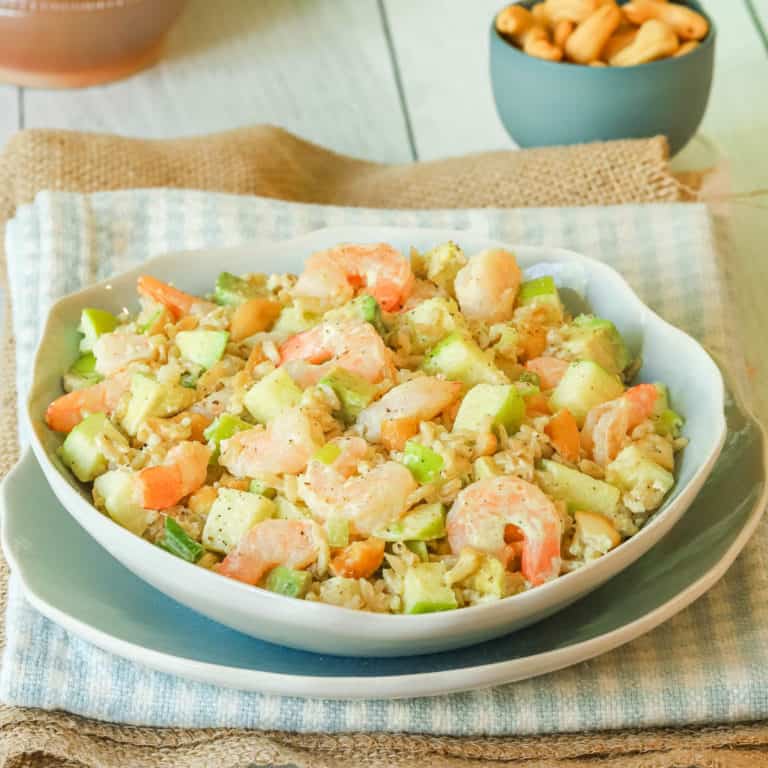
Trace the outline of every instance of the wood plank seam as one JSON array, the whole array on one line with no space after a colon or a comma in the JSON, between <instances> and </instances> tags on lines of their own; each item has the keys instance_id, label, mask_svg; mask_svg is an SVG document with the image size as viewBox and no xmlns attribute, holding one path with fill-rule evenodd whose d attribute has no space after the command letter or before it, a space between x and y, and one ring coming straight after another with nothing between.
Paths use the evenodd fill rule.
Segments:
<instances>
[{"instance_id":1,"label":"wood plank seam","mask_svg":"<svg viewBox=\"0 0 768 768\"><path fill-rule=\"evenodd\" d=\"M384 0L377 0L382 27L387 47L389 51L393 74L403 116L407 136L413 161L419 161L418 153L410 113L404 88L400 66L390 27Z\"/></svg>"}]
</instances>

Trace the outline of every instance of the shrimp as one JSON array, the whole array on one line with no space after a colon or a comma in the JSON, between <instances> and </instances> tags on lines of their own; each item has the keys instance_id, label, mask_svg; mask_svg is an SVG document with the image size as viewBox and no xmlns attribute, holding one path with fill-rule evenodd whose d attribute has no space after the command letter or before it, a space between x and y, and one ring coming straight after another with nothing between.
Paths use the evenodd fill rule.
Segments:
<instances>
[{"instance_id":1,"label":"shrimp","mask_svg":"<svg viewBox=\"0 0 768 768\"><path fill-rule=\"evenodd\" d=\"M57 398L48 406L45 416L46 424L55 431L67 433L80 423L86 415L94 413L103 412L111 415L117 407L123 394L129 390L132 376L127 372L121 372L93 385L70 392Z\"/></svg>"},{"instance_id":2,"label":"shrimp","mask_svg":"<svg viewBox=\"0 0 768 768\"><path fill-rule=\"evenodd\" d=\"M299 495L317 519L324 520L332 516L341 516L353 524L356 532L368 535L387 526L402 516L408 505L408 496L418 487L410 471L401 464L393 461L387 461L374 467L364 474L356 474L358 462L363 459L369 449L364 439L357 437L348 437L335 439L329 444L337 446L340 452L330 465L318 459L310 461L306 471L299 481Z\"/></svg>"},{"instance_id":3,"label":"shrimp","mask_svg":"<svg viewBox=\"0 0 768 768\"><path fill-rule=\"evenodd\" d=\"M222 575L256 586L269 571L278 566L283 565L293 569L304 569L319 560L328 561L328 544L324 531L317 523L307 520L267 519L252 527L216 569Z\"/></svg>"},{"instance_id":4,"label":"shrimp","mask_svg":"<svg viewBox=\"0 0 768 768\"><path fill-rule=\"evenodd\" d=\"M462 388L461 383L442 380L435 377L423 376L408 381L393 388L380 399L367 407L358 415L357 422L367 439L378 443L381 439L383 422L407 418L417 418L423 421L431 419L453 403L460 395Z\"/></svg>"},{"instance_id":5,"label":"shrimp","mask_svg":"<svg viewBox=\"0 0 768 768\"><path fill-rule=\"evenodd\" d=\"M215 304L184 292L149 275L140 275L137 281L137 289L138 293L166 307L176 320L186 315L204 315L216 308Z\"/></svg>"},{"instance_id":6,"label":"shrimp","mask_svg":"<svg viewBox=\"0 0 768 768\"><path fill-rule=\"evenodd\" d=\"M136 361L150 361L156 357L157 351L146 334L118 333L103 334L97 339L93 347L93 353L96 359L95 370L103 376L108 376Z\"/></svg>"},{"instance_id":7,"label":"shrimp","mask_svg":"<svg viewBox=\"0 0 768 768\"><path fill-rule=\"evenodd\" d=\"M542 389L547 390L554 389L559 383L569 366L569 362L553 357L542 356L527 360L525 364L526 370L536 374L539 378Z\"/></svg>"},{"instance_id":8,"label":"shrimp","mask_svg":"<svg viewBox=\"0 0 768 768\"><path fill-rule=\"evenodd\" d=\"M253 477L262 472L278 474L282 473L297 474L305 469L310 458L323 444L323 434L320 425L300 407L283 410L267 427L260 425L238 433L228 440L222 441L219 463L236 477Z\"/></svg>"},{"instance_id":9,"label":"shrimp","mask_svg":"<svg viewBox=\"0 0 768 768\"><path fill-rule=\"evenodd\" d=\"M341 322L326 321L287 340L280 347L281 363L292 377L302 386L311 386L336 366L356 374L374 384L386 378L395 378L391 352L373 327L367 323L351 321Z\"/></svg>"},{"instance_id":10,"label":"shrimp","mask_svg":"<svg viewBox=\"0 0 768 768\"><path fill-rule=\"evenodd\" d=\"M485 321L490 324L505 321L511 319L517 294L522 278L522 274L513 254L502 249L490 249L476 255L457 273L454 284L457 298L462 312L468 319Z\"/></svg>"},{"instance_id":11,"label":"shrimp","mask_svg":"<svg viewBox=\"0 0 768 768\"><path fill-rule=\"evenodd\" d=\"M655 386L651 384L641 384L630 388L620 397L592 408L587 414L581 434L581 443L586 452L591 454L595 462L602 465L610 463L618 454L624 446L629 432L653 414L654 407L659 394Z\"/></svg>"},{"instance_id":12,"label":"shrimp","mask_svg":"<svg viewBox=\"0 0 768 768\"><path fill-rule=\"evenodd\" d=\"M295 296L326 300L331 306L337 306L351 300L359 289L364 289L376 298L383 310L391 312L399 310L411 294L414 284L414 277L409 261L390 245L381 243L368 245L340 245L331 249L314 253L306 262L305 267L296 284L294 291Z\"/></svg>"},{"instance_id":13,"label":"shrimp","mask_svg":"<svg viewBox=\"0 0 768 768\"><path fill-rule=\"evenodd\" d=\"M211 449L201 443L192 441L182 441L168 451L163 464L142 469L138 474L138 481L143 508L156 510L165 509L175 505L182 499L199 489L205 482L211 453Z\"/></svg>"},{"instance_id":14,"label":"shrimp","mask_svg":"<svg viewBox=\"0 0 768 768\"><path fill-rule=\"evenodd\" d=\"M448 540L453 554L459 554L463 548L469 547L493 554L504 562L508 560L508 551L505 539L505 529L511 523L522 531L521 572L534 587L559 576L561 561L561 540L563 532L562 519L552 501L535 485L514 476L500 476L477 481L460 492L450 510L446 522Z\"/></svg>"}]
</instances>

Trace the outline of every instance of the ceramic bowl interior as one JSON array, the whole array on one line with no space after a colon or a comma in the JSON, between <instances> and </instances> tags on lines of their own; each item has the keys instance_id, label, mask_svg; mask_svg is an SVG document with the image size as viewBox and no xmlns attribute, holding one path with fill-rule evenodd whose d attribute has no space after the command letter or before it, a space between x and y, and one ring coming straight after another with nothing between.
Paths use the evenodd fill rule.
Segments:
<instances>
[{"instance_id":1,"label":"ceramic bowl interior","mask_svg":"<svg viewBox=\"0 0 768 768\"><path fill-rule=\"evenodd\" d=\"M695 341L646 308L616 271L599 262L562 249L534 246L505 246L469 232L372 227L321 230L290 241L198 253L172 254L155 259L142 267L62 299L52 308L38 350L26 416L34 451L59 501L100 544L137 575L178 601L222 623L256 637L302 649L343 655L382 656L418 654L464 646L503 634L541 619L595 588L642 555L671 528L694 498L719 454L725 432L722 377L712 360ZM407 253L412 245L422 250L450 239L459 242L470 255L488 247L511 247L529 277L553 273L570 308L576 312L586 306L614 321L634 353L643 355L639 380L667 382L675 407L686 419L684 434L691 440L678 462L676 484L663 506L640 532L598 561L547 584L506 600L451 612L415 616L372 614L287 598L236 582L177 559L115 524L91 506L89 493L61 464L56 454L62 438L45 427L43 417L47 404L61 393L61 375L78 355L77 323L83 306L97 306L113 311L136 306L135 277L145 271L195 294L208 293L222 268L237 273L256 271L299 271L309 253L342 242L389 242Z\"/></svg>"},{"instance_id":2,"label":"ceramic bowl interior","mask_svg":"<svg viewBox=\"0 0 768 768\"><path fill-rule=\"evenodd\" d=\"M710 27L707 37L689 54L631 67L592 67L544 60L527 55L503 38L495 29L495 16L490 26L490 71L497 112L510 137L522 147L561 145L618 139L643 138L664 135L669 139L671 154L676 154L693 137L705 113L712 81L716 32L713 22L696 0L685 0L684 4L707 16ZM534 0L524 0L521 4L530 7Z\"/></svg>"}]
</instances>

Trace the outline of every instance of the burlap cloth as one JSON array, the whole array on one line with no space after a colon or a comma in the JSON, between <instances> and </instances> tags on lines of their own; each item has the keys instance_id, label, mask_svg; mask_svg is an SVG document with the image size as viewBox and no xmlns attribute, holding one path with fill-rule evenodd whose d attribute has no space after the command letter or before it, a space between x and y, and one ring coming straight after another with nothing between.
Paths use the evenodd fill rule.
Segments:
<instances>
[{"instance_id":1,"label":"burlap cloth","mask_svg":"<svg viewBox=\"0 0 768 768\"><path fill-rule=\"evenodd\" d=\"M142 187L181 187L328 204L413 208L561 206L683 201L691 194L668 170L666 141L662 138L520 152L499 152L408 166L385 166L339 156L271 127L255 127L209 137L169 141L145 141L102 135L30 130L14 136L0 158L0 225L11 217L16 206L32 201L38 190L90 191ZM289 733L228 730L155 729L99 723L60 713L0 706L0 766L18 768L32 766L127 768L150 766L226 767L270 763L313 767L404 766L599 766L606 768L686 768L690 766L768 766L768 727L758 723L737 726L478 739L400 735L302 735ZM18 457L14 379L14 355L9 308L6 304L0 366L0 476L4 476ZM3 636L7 567L0 552L0 644ZM0 288L9 302L4 256L0 246Z\"/></svg>"}]
</instances>

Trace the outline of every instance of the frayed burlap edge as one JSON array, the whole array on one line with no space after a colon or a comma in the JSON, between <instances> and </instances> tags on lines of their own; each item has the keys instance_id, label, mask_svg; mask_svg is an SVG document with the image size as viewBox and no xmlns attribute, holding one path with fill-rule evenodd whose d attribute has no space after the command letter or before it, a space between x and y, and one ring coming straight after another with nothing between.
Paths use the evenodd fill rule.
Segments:
<instances>
[{"instance_id":1,"label":"frayed burlap edge","mask_svg":"<svg viewBox=\"0 0 768 768\"><path fill-rule=\"evenodd\" d=\"M508 207L681 201L689 196L667 170L664 139L516 153L493 153L408 167L381 166L332 154L272 127L258 127L210 137L169 142L133 140L107 136L45 131L24 132L13 138L0 162L0 222L4 226L17 205L31 201L40 189L83 191L137 187L176 186L322 203L392 207ZM97 722L62 713L1 706L0 711L0 765L9 768L39 766L111 768L241 766L257 763L337 768L420 765L453 768L482 765L551 767L599 765L608 768L655 768L735 766L768 767L768 728L763 724L510 738L460 738L389 734L322 735L219 729L152 729ZM15 362L7 275L0 241L0 289L6 301L0 360L0 476L4 476L18 457L15 386ZM0 616L5 615L7 566L0 554ZM4 626L0 620L0 643L4 642Z\"/></svg>"}]
</instances>

